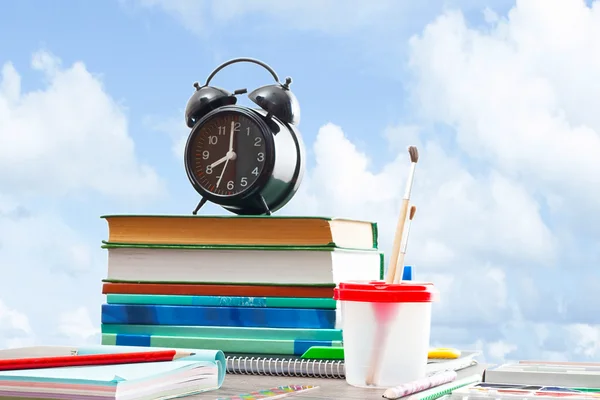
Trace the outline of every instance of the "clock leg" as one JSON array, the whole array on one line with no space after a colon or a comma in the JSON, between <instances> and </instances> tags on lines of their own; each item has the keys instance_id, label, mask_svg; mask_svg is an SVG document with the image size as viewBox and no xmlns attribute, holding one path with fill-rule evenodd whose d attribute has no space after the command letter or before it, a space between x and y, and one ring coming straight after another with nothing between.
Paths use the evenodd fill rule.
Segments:
<instances>
[{"instance_id":1,"label":"clock leg","mask_svg":"<svg viewBox=\"0 0 600 400\"><path fill-rule=\"evenodd\" d=\"M264 208L266 216L267 215L271 215L271 211L266 201L263 196L259 194L258 196L258 200L260 204Z\"/></svg>"},{"instance_id":2,"label":"clock leg","mask_svg":"<svg viewBox=\"0 0 600 400\"><path fill-rule=\"evenodd\" d=\"M192 213L193 215L197 215L197 213L200 209L207 201L207 199L203 197L198 204Z\"/></svg>"}]
</instances>

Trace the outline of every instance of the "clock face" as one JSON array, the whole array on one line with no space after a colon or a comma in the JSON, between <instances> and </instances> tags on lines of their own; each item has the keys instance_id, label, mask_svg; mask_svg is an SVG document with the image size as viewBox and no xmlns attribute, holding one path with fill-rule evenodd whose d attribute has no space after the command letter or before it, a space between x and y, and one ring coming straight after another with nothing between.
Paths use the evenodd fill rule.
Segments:
<instances>
[{"instance_id":1,"label":"clock face","mask_svg":"<svg viewBox=\"0 0 600 400\"><path fill-rule=\"evenodd\" d=\"M249 189L256 181L264 168L267 155L265 139L259 125L250 118L240 112L229 111L216 114L200 125L188 147L188 164L198 184L210 193L222 196L231 196L239 194Z\"/></svg>"}]
</instances>

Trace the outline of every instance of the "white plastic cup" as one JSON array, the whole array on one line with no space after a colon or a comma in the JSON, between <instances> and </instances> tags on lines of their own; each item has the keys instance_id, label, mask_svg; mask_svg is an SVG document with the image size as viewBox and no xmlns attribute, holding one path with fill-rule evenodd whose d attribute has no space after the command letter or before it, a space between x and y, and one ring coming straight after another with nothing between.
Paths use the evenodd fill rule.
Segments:
<instances>
[{"instance_id":1,"label":"white plastic cup","mask_svg":"<svg viewBox=\"0 0 600 400\"><path fill-rule=\"evenodd\" d=\"M388 388L411 382L426 376L431 324L431 303L438 300L439 294L431 283L405 282L398 284L387 284L382 281L351 281L342 283L334 290L334 298L340 302L343 321L343 338L346 380L348 384L357 387Z\"/></svg>"}]
</instances>

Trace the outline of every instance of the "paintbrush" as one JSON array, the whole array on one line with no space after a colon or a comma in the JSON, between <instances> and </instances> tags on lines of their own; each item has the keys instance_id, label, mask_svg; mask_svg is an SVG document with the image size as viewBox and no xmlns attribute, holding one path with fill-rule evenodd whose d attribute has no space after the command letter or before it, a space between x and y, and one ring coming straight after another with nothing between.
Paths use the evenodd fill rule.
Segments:
<instances>
[{"instance_id":1,"label":"paintbrush","mask_svg":"<svg viewBox=\"0 0 600 400\"><path fill-rule=\"evenodd\" d=\"M414 179L415 168L419 157L416 146L409 146L408 151L411 161L409 175L407 181L406 188L402 203L401 210L394 238L392 253L385 283L390 284L394 283L404 228L407 217L411 191ZM373 304L377 326L375 336L370 365L366 378L366 383L368 386L375 385L378 379L380 365L382 356L381 352L383 347L378 346L386 340L387 324L392 317L397 307L393 307L389 304ZM402 272L404 267L402 264Z\"/></svg>"},{"instance_id":2,"label":"paintbrush","mask_svg":"<svg viewBox=\"0 0 600 400\"><path fill-rule=\"evenodd\" d=\"M382 327L388 323L396 309L387 305L375 304L375 315L378 322L378 326L376 329L375 343L384 343L387 339L386 334L387 328ZM394 284L401 283L403 272L404 266L403 266L410 229L411 223L416 213L416 206L412 205L410 209L408 224L406 228L406 235L400 252L398 264L400 267L396 269L396 273L394 277ZM379 364L381 361L381 350L374 350L371 361L371 366L366 381L367 385L375 385L378 378L379 368Z\"/></svg>"},{"instance_id":3,"label":"paintbrush","mask_svg":"<svg viewBox=\"0 0 600 400\"><path fill-rule=\"evenodd\" d=\"M405 223L407 218L408 209L412 187L414 179L415 168L418 161L419 156L417 148L414 146L409 146L408 149L411 161L409 175L407 181L405 193L402 202L400 214L395 234L388 271L386 278L386 283L393 283L396 274L397 266ZM403 269L403 265L400 267Z\"/></svg>"},{"instance_id":4,"label":"paintbrush","mask_svg":"<svg viewBox=\"0 0 600 400\"><path fill-rule=\"evenodd\" d=\"M406 252L410 231L411 224L416 212L416 206L412 205L410 209L408 223L406 229L406 233L401 249L397 264L396 271L393 282L396 284L403 280L402 279L404 267L404 263Z\"/></svg>"}]
</instances>

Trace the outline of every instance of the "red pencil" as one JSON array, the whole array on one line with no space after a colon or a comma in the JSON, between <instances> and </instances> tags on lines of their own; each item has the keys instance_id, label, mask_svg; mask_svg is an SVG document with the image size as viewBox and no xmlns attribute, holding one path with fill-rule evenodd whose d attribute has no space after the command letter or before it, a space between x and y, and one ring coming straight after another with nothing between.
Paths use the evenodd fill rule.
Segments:
<instances>
[{"instance_id":1,"label":"red pencil","mask_svg":"<svg viewBox=\"0 0 600 400\"><path fill-rule=\"evenodd\" d=\"M62 367L103 365L171 361L179 358L189 356L195 354L187 352L179 352L175 350L161 350L159 351L150 351L125 353L103 354L80 355L53 357L45 357L10 359L0 360L0 371Z\"/></svg>"}]
</instances>

